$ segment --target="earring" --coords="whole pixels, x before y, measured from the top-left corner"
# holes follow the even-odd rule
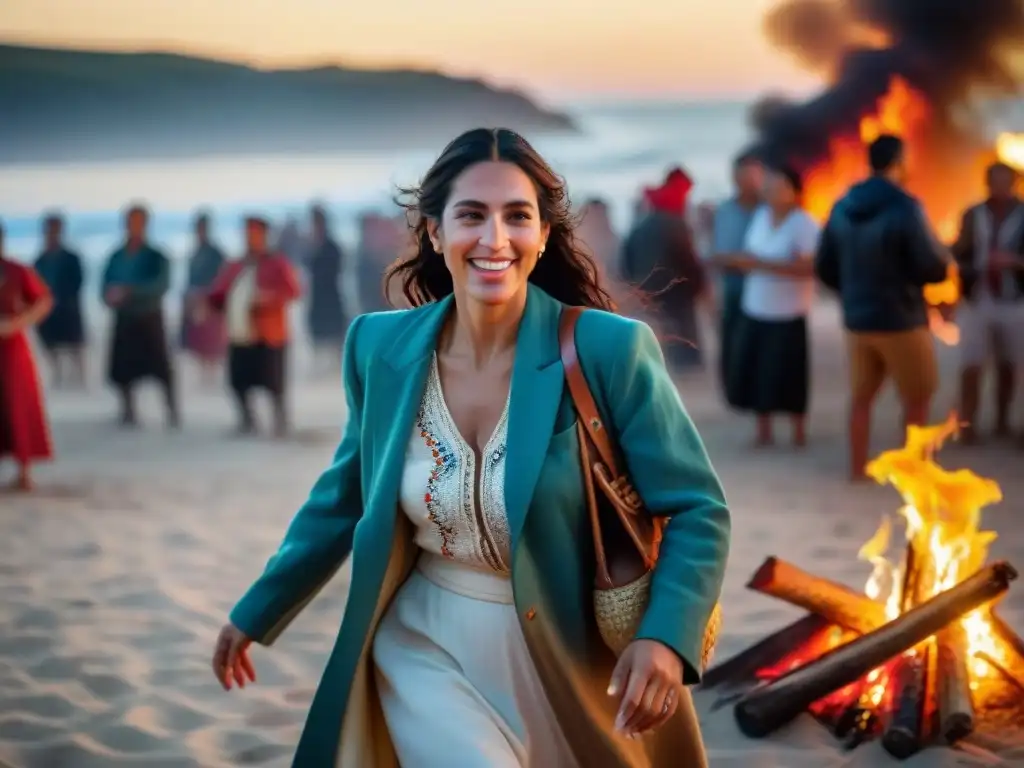
[[[537,256],[538,260],[543,257],[545,250],[545,246],[542,246],[539,251]]]

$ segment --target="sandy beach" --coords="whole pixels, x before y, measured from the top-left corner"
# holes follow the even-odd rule
[[[140,404],[146,428],[125,433],[114,426],[115,401],[94,370],[90,393],[51,392],[50,413],[59,461],[38,471],[39,492],[31,497],[0,495],[0,764],[5,768],[165,768],[288,765],[311,694],[337,630],[348,585],[344,569],[271,650],[255,649],[258,685],[225,695],[210,673],[209,659],[215,634],[234,601],[262,568],[331,452],[344,418],[343,398],[336,377],[310,378],[308,360],[299,358],[293,397],[298,434],[287,442],[229,440],[234,414],[224,391],[199,389],[190,370],[184,371],[182,432],[165,433],[157,392],[146,390]],[[810,571],[861,588],[869,571],[855,556],[884,513],[895,511],[900,502],[893,489],[847,485],[844,446],[845,391],[843,351],[835,307],[824,305],[814,317],[814,386],[809,449],[749,449],[752,425],[724,411],[710,372],[680,380],[680,388],[725,484],[734,516],[733,548],[724,597],[725,633],[716,656],[722,660],[798,617],[798,611],[743,589],[750,574],[767,555],[778,554]],[[739,736],[728,708],[711,713],[712,694],[697,695],[714,768],[882,768],[891,760],[875,744],[841,755],[832,736],[806,717],[768,740],[753,743]],[[968,449],[953,445],[939,456],[944,466],[967,466],[1000,482],[1007,500],[986,513],[985,523],[1001,535],[991,552],[1024,568],[1024,527],[1017,518],[1024,493],[1023,452],[996,445]],[[1024,765],[1024,745],[1002,748],[1003,764],[981,754],[930,748],[903,765],[928,768],[975,765]],[[887,392],[874,421],[876,450],[902,443],[894,400]],[[932,415],[939,420],[954,401],[956,350],[942,350],[945,386]],[[1013,628],[1024,635],[1024,586],[1015,585],[999,612]]]

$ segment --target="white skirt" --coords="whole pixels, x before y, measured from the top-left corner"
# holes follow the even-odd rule
[[[377,684],[384,715],[400,764],[406,768],[576,768],[577,764],[555,718],[530,657],[513,602],[511,580],[498,574],[475,570],[424,551],[378,627],[373,645]]]

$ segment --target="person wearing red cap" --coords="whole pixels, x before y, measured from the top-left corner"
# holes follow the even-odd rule
[[[679,370],[698,367],[702,364],[696,309],[698,300],[706,288],[705,272],[696,252],[691,232],[684,216],[688,197],[694,182],[680,169],[672,169],[662,186],[644,189],[644,212],[626,239],[623,247],[622,266],[624,278],[649,298],[649,305],[663,329],[662,339],[668,361]]]

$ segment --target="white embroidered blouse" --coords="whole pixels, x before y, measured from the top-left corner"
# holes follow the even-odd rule
[[[508,411],[508,400],[492,435],[482,451],[478,487],[474,487],[477,475],[475,451],[459,433],[445,401],[435,355],[432,362],[420,408],[407,449],[400,496],[401,506],[416,528],[415,543],[424,550],[468,566],[506,575],[510,573],[510,537],[504,497]]]

